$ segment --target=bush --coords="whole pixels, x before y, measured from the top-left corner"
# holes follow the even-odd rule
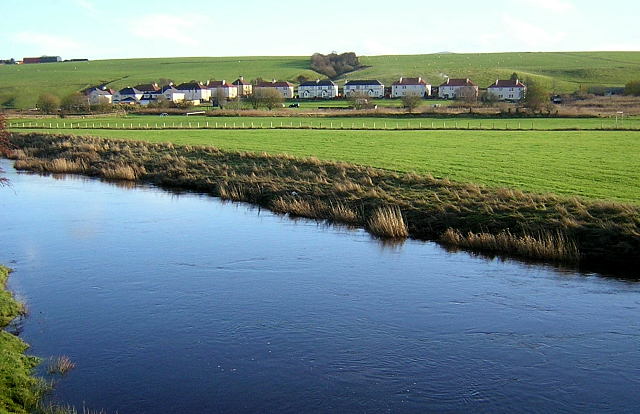
[[[60,108],[60,99],[56,96],[52,94],[47,93],[40,95],[36,103],[36,108],[40,109],[43,112],[47,114],[53,114],[57,112]]]
[[[640,96],[640,80],[634,80],[636,81],[631,81],[626,84],[625,87],[625,95],[627,95]]]

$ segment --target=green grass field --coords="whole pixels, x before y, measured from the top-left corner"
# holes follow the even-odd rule
[[[261,152],[272,154],[286,153],[298,157],[312,156],[325,160],[341,161],[402,172],[429,173],[438,178],[448,178],[454,181],[482,184],[492,187],[505,187],[540,193],[546,193],[616,201],[640,203],[640,166],[639,136],[637,132],[623,131],[473,131],[459,130],[391,131],[377,130],[365,131],[293,129],[235,130],[214,129],[172,130],[92,130],[75,129],[69,133],[155,142],[171,142],[176,144],[214,146],[226,150]]]
[[[11,127],[43,126],[54,128],[77,128],[78,123],[82,128],[182,128],[251,128],[276,128],[280,127],[299,128],[360,129],[426,129],[430,128],[441,129],[485,129],[560,130],[581,129],[588,130],[621,128],[640,130],[640,117],[609,118],[525,118],[475,117],[456,116],[452,117],[320,117],[296,116],[298,109],[287,109],[283,111],[293,116],[281,117],[244,116],[240,117],[218,116],[211,117],[197,116],[183,116],[131,115],[115,117],[75,118],[8,119]]]
[[[321,77],[309,69],[309,56],[291,57],[222,57],[131,59],[25,65],[0,65],[0,104],[5,107],[26,108],[34,107],[37,97],[44,93],[51,93],[62,97],[90,86],[104,84],[115,89],[156,81],[162,78],[172,79],[177,83],[193,80],[204,81],[211,78],[233,81],[241,74],[247,80],[258,78],[285,80],[296,83],[295,79],[301,74],[311,79]],[[523,78],[529,77],[537,79],[558,93],[568,93],[594,85],[623,86],[630,80],[637,79],[640,68],[640,52],[576,52],[572,53],[507,53],[485,54],[441,54],[361,57],[361,62],[368,67],[350,74],[337,81],[341,86],[345,79],[378,79],[388,86],[402,76],[407,77],[421,76],[434,85],[439,85],[444,76],[470,78],[484,89],[498,78],[507,78],[515,71]]]

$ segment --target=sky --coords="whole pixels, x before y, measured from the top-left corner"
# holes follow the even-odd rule
[[[422,54],[443,52],[470,53],[561,51],[640,51],[640,2],[636,0],[613,1],[591,0],[458,0],[454,2],[404,0],[400,2],[376,1],[325,0],[321,2],[282,0],[260,1],[172,0],[0,0],[0,59],[55,55],[64,59],[85,58],[89,60],[156,57],[229,56],[309,56],[315,53],[354,52],[358,55]]]

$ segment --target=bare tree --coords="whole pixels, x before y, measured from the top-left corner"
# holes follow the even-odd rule
[[[260,88],[254,91],[253,95],[249,99],[249,101],[254,108],[257,109],[261,107],[265,107],[270,110],[282,105],[284,101],[284,96],[280,92],[273,88],[267,88]]]
[[[404,109],[405,107],[409,113],[411,113],[423,104],[423,97],[419,95],[415,94],[411,94],[404,96],[401,98],[403,105]]]

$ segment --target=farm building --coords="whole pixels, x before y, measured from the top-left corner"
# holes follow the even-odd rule
[[[446,79],[448,80],[439,86],[439,97],[443,99],[477,99],[479,92],[478,86],[468,79]]]
[[[513,80],[498,80],[487,88],[487,96],[491,99],[502,101],[518,101],[525,98],[526,86],[517,79]]]
[[[299,85],[298,90],[298,96],[301,98],[334,98],[338,96],[338,86],[333,81],[329,80],[319,80],[314,81],[304,82]]]
[[[431,85],[425,82],[421,77],[415,78],[407,78],[401,77],[399,81],[397,81],[392,84],[392,88],[391,97],[395,98],[413,95],[421,96],[426,97],[430,96],[431,92]]]
[[[62,58],[59,56],[42,56],[40,57],[27,57],[23,58],[23,64],[48,63],[54,63],[61,62]]]
[[[344,85],[344,96],[348,97],[356,95],[372,97],[373,98],[384,98],[384,84],[377,80],[347,80]]]
[[[284,81],[276,81],[275,79],[270,82],[262,82],[254,87],[254,93],[261,89],[268,88],[272,88],[276,90],[282,94],[285,99],[289,99],[293,98],[294,94],[294,86],[288,82]]]
[[[245,81],[242,76],[239,76],[239,78],[231,84],[236,86],[238,96],[243,97],[244,97],[248,96],[252,94],[252,84]]]

